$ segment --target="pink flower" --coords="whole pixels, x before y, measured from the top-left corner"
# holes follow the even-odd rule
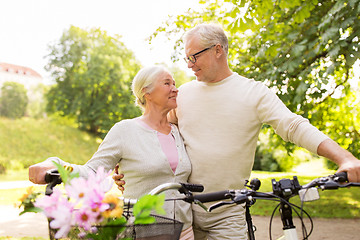
[[[54,229],[60,229],[55,233],[55,238],[61,238],[66,237],[71,228],[73,220],[72,218],[72,214],[74,209],[72,204],[70,202],[66,201],[60,201],[56,208],[51,214],[53,219],[50,223],[50,227]]]
[[[38,198],[34,204],[36,207],[43,209],[44,213],[48,218],[52,218],[53,217],[52,215],[53,211],[57,209],[60,201],[60,199],[64,198],[63,193],[57,188],[55,188],[51,196],[45,196],[41,198]]]
[[[102,219],[100,213],[89,208],[82,208],[75,211],[74,210],[75,224],[87,231],[89,231],[91,228],[93,224],[100,222],[98,220]]]
[[[111,189],[113,182],[109,176],[111,171],[107,172],[100,166],[96,173],[90,172],[87,179],[81,178],[75,178],[71,180],[69,184],[65,185],[67,196],[64,196],[62,192],[57,188],[55,188],[52,195],[41,198],[36,201],[35,206],[43,209],[46,216],[51,219],[50,227],[58,230],[54,238],[61,238],[66,237],[72,226],[76,226],[89,232],[93,226],[102,222],[103,220],[103,212],[107,211],[110,207],[109,203],[104,202],[105,194],[107,192]],[[77,209],[74,209],[75,205]]]
[[[107,192],[111,189],[113,182],[111,178],[109,178],[111,171],[106,172],[103,167],[99,166],[101,167],[98,168],[96,173],[92,172],[89,173],[87,183],[88,181],[89,186],[95,187],[93,188],[96,189],[101,192]]]
[[[87,180],[83,178],[75,178],[71,180],[69,184],[65,186],[65,189],[69,197],[75,200],[76,202],[83,201],[88,197],[87,195],[90,187],[88,184]]]

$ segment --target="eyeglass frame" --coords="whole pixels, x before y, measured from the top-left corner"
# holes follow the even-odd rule
[[[188,64],[190,62],[194,64],[195,64],[197,59],[196,60],[196,55],[198,55],[216,46],[218,44],[215,44],[198,52],[187,57],[184,57],[185,62]],[[194,61],[193,61],[189,58],[193,57],[194,59]]]

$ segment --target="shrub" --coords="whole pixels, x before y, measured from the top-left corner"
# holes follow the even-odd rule
[[[3,116],[14,119],[23,117],[25,114],[26,109],[28,102],[27,92],[24,86],[21,84],[14,82],[5,82],[2,87],[1,89],[0,106],[0,115]]]

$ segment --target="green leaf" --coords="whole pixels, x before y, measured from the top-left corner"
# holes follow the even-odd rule
[[[292,49],[292,54],[290,55],[296,56],[294,57],[300,56],[304,54],[304,50],[306,49],[306,45],[296,44]]]
[[[55,166],[56,166],[58,170],[63,183],[66,184],[67,184],[74,178],[80,177],[79,176],[79,174],[77,173],[70,172],[67,170],[61,165],[54,161],[53,162]]]
[[[159,195],[145,195],[139,199],[139,201],[134,205],[133,209],[133,213],[135,217],[135,222],[136,224],[140,224],[144,223],[145,224],[149,222],[153,218],[149,215],[154,211],[158,214],[164,214],[166,213],[163,207],[165,197],[164,193]]]
[[[21,215],[25,213],[30,212],[38,213],[44,211],[40,208],[36,207],[32,207],[28,208],[25,208],[24,211],[20,212],[19,215]]]

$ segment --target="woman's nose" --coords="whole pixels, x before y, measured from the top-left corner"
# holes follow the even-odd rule
[[[178,92],[178,90],[176,86],[174,84],[172,90],[172,91],[177,92]]]

